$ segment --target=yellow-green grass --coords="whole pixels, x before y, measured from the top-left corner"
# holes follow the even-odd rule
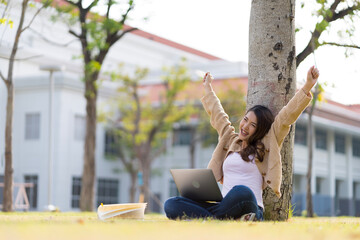
[[[219,240],[232,239],[284,239],[288,240],[299,239],[303,240],[308,239],[320,240],[323,239],[334,239],[338,240],[349,239],[360,239],[360,218],[349,217],[331,218],[317,218],[309,219],[297,217],[292,218],[286,222],[251,222],[204,220],[178,221],[167,220],[165,216],[152,214],[146,215],[144,220],[127,220],[119,219],[103,222],[97,219],[96,213],[40,213],[36,212],[22,213],[16,212],[14,213],[0,213],[0,239],[11,240],[23,239],[30,240],[42,240],[59,239],[63,240],[76,239],[96,240],[115,239],[150,239],[148,240],[177,239],[185,240],[194,239],[204,239],[208,240],[213,239]]]

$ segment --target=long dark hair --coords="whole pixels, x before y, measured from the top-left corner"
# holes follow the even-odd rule
[[[256,116],[257,120],[257,127],[255,133],[249,138],[248,142],[248,146],[240,152],[243,159],[248,162],[250,161],[249,156],[254,154],[254,157],[259,159],[262,163],[265,152],[265,146],[261,141],[268,132],[269,131],[274,120],[274,116],[270,110],[266,107],[261,105],[255,105],[249,109],[246,113],[250,112],[254,112]]]

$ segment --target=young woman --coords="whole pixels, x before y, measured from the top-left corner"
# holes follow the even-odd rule
[[[216,179],[223,184],[222,191],[223,199],[220,203],[198,202],[182,197],[172,197],[165,202],[164,209],[168,218],[172,219],[213,217],[219,219],[263,220],[263,214],[264,208],[262,196],[262,191],[268,185],[280,199],[280,188],[282,177],[282,171],[280,150],[284,139],[288,133],[291,126],[308,105],[312,98],[310,91],[317,81],[320,72],[315,67],[311,67],[307,74],[307,79],[305,84],[279,113],[275,118],[269,109],[258,104],[249,109],[240,123],[239,133],[236,133],[212,88],[211,84],[213,79],[209,72],[205,74],[203,82],[205,95],[201,100],[205,109],[209,115],[211,124],[217,131],[219,135],[219,140],[208,166],[212,169]]]

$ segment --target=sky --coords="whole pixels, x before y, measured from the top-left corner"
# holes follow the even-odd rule
[[[248,43],[251,0],[137,0],[129,24],[148,32],[219,57],[231,61],[243,61],[248,62]],[[319,83],[327,82],[326,90],[328,98],[344,104],[360,104],[360,49],[351,50],[352,55],[345,58],[345,48],[325,46],[318,49],[314,55],[310,55],[297,69],[297,80],[299,85],[304,81],[309,67],[316,65],[320,71]],[[312,15],[315,7],[307,1],[303,9],[297,5],[295,17],[296,26],[302,30],[296,34],[296,42],[297,54],[303,49],[309,40],[311,31],[319,19]],[[344,28],[342,24],[333,24],[331,30],[325,33],[326,37],[338,38],[337,31]],[[357,32],[357,39],[360,39],[360,34]]]

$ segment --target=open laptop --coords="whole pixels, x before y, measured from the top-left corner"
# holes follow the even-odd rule
[[[170,171],[172,175],[178,190],[181,196],[197,201],[211,201],[220,202],[223,198],[218,185],[216,181],[213,173],[211,169],[171,169]]]

